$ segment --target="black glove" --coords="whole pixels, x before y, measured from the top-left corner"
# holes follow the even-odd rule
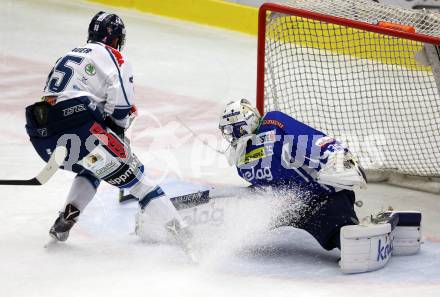
[[[107,116],[104,121],[105,125],[113,131],[116,135],[122,139],[124,139],[124,136],[125,128],[122,127],[118,125],[114,122],[110,116]]]

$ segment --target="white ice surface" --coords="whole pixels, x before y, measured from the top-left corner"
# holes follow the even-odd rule
[[[191,264],[179,248],[168,245],[148,245],[132,234],[136,204],[119,206],[115,188],[103,185],[95,199],[84,212],[67,243],[43,248],[48,239],[48,230],[63,204],[73,176],[67,172],[59,172],[46,186],[28,188],[2,187],[0,206],[0,296],[241,296],[351,296],[440,296],[440,196],[382,185],[374,185],[357,196],[366,204],[358,212],[363,216],[389,206],[404,210],[422,210],[424,217],[425,242],[419,255],[408,257],[394,257],[385,269],[371,273],[348,276],[341,274],[337,266],[338,253],[323,251],[308,234],[288,228],[269,233],[257,232],[259,236],[251,236],[254,222],[267,215],[258,204],[239,208],[240,217],[229,223],[229,229],[200,238],[206,248],[198,266]],[[193,184],[239,186],[245,185],[222,158],[196,140],[176,121],[176,116],[184,120],[214,146],[223,145],[216,129],[218,114],[224,102],[242,97],[253,98],[255,93],[256,39],[235,33],[147,15],[128,10],[114,10],[123,17],[127,27],[127,41],[126,54],[134,65],[137,99],[141,115],[135,124],[131,137],[136,151],[153,177],[157,178],[170,194],[189,189],[189,184],[182,185],[182,179]],[[56,59],[67,50],[79,45],[85,40],[87,25],[92,15],[104,7],[86,3],[66,3],[62,1],[26,1],[0,0],[0,100],[3,104],[0,110],[0,178],[32,177],[43,165],[28,141],[24,128],[24,107],[38,99],[48,73]]]

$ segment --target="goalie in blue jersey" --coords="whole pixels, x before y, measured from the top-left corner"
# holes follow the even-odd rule
[[[228,103],[220,118],[219,127],[224,137],[231,145],[228,157],[229,165],[235,165],[240,176],[255,187],[272,188],[286,202],[281,212],[274,218],[273,227],[291,226],[305,230],[313,236],[325,250],[337,248],[341,250],[341,259],[339,263],[343,272],[350,273],[364,272],[382,268],[387,264],[392,254],[409,255],[417,253],[420,248],[421,236],[421,213],[412,211],[390,211],[382,213],[370,223],[360,225],[354,209],[355,201],[354,188],[366,188],[366,178],[363,170],[351,152],[337,140],[279,111],[271,111],[262,116],[246,99]]]
[[[340,248],[340,230],[342,226],[358,224],[358,219],[354,210],[355,196],[353,187],[366,187],[366,180],[362,169],[348,149],[335,139],[278,111],[271,111],[261,117],[259,113],[246,99],[228,103],[220,119],[219,127],[225,139],[232,145],[228,158],[230,165],[235,165],[240,176],[254,186],[261,187],[270,187],[283,193],[292,193],[295,206],[287,207],[285,211],[275,222],[275,227],[282,226],[292,226],[306,230],[315,237],[322,247],[328,250],[335,248]]]

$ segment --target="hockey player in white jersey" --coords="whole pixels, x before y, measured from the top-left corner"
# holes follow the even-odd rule
[[[102,180],[119,188],[126,189],[139,200],[141,214],[161,222],[161,226],[170,232],[180,241],[184,241],[189,232],[169,199],[158,185],[149,184],[145,175],[143,165],[132,151],[123,137],[124,132],[129,126],[136,113],[134,101],[132,68],[126,58],[121,52],[125,42],[125,25],[117,15],[99,11],[92,19],[89,26],[87,44],[73,49],[59,59],[48,76],[42,100],[26,108],[27,132],[34,147],[43,160],[48,161],[51,154],[57,146],[65,146],[68,150],[68,155],[63,165],[64,169],[77,173],[70,190],[64,207],[50,230],[50,235],[57,240],[64,241],[68,238],[69,232],[95,194],[98,186]]]

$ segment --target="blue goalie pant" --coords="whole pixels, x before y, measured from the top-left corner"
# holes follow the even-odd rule
[[[137,181],[135,177],[114,181],[116,179],[109,176],[104,178],[93,173],[84,168],[79,161],[90,155],[91,150],[99,146],[103,148],[116,160],[125,160],[114,172],[119,171],[126,172],[130,166],[129,163],[137,168],[143,168],[135,156],[128,151],[128,146],[124,146],[124,142],[114,134],[107,131],[103,114],[98,110],[93,102],[87,97],[79,97],[60,102],[54,105],[44,102],[38,102],[26,108],[26,130],[30,138],[31,143],[41,158],[47,162],[51,154],[57,146],[62,145],[67,148],[68,154],[62,168],[79,174],[89,179],[96,188],[101,179],[108,181],[113,185],[122,188],[129,187]]]
[[[329,250],[336,248],[340,248],[340,228],[347,225],[353,225],[358,223],[358,219],[354,210],[355,194],[353,191],[343,190],[326,196],[308,198],[307,200],[302,200],[292,199],[284,210],[275,220],[274,227],[290,226],[304,230],[311,234],[319,243],[324,249]]]

